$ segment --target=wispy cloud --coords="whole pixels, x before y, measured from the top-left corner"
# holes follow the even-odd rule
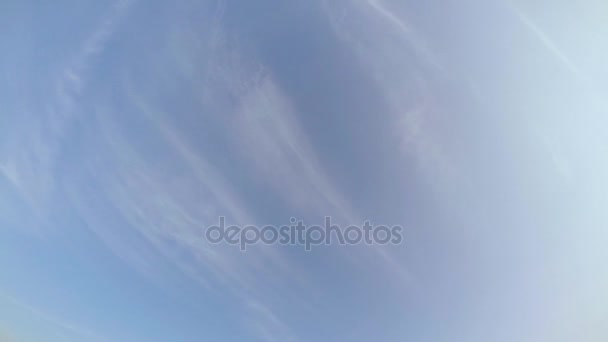
[[[327,6],[327,13],[338,36],[347,41],[364,68],[382,91],[388,112],[383,113],[383,120],[391,121],[395,130],[388,135],[395,137],[399,152],[405,152],[405,156],[414,160],[420,167],[424,175],[428,176],[431,185],[441,187],[456,171],[453,163],[445,152],[440,138],[434,130],[433,119],[441,109],[436,105],[432,81],[442,74],[441,59],[427,48],[421,35],[406,23],[398,13],[392,11],[380,0],[340,2],[340,5]],[[408,44],[396,44],[389,32],[395,28]],[[341,16],[342,11],[347,14]]]
[[[246,255],[231,246],[209,244],[204,238],[204,228],[217,222],[218,216],[226,216],[230,222],[242,225],[259,223],[248,203],[243,202],[239,194],[213,162],[213,157],[194,143],[190,136],[171,121],[172,112],[165,109],[166,103],[155,96],[155,92],[163,92],[162,85],[150,88],[134,78],[122,85],[124,97],[132,104],[131,115],[142,119],[144,133],[134,134],[121,124],[122,120],[112,104],[100,103],[96,114],[90,118],[95,124],[95,135],[88,140],[98,148],[94,157],[83,160],[81,172],[86,172],[86,187],[82,182],[66,180],[72,204],[77,207],[91,229],[119,256],[140,271],[155,273],[146,250],[139,250],[124,244],[120,229],[135,229],[156,252],[189,277],[197,281],[211,293],[231,294],[235,301],[277,302],[271,298],[280,293],[283,301],[306,304],[294,294],[295,289],[304,286],[302,276],[274,246],[251,246]],[[113,211],[126,220],[128,226],[107,228],[103,218],[96,214],[98,201],[92,199],[91,191],[100,192]],[[273,313],[277,305],[265,305],[268,314],[261,318],[248,311],[242,314],[252,315],[247,320],[254,323],[256,330],[263,329],[267,337],[274,336],[279,318],[269,320],[264,317],[280,317]],[[232,70],[243,70],[244,74],[222,76],[229,82],[238,86],[241,93],[255,92],[236,80],[255,77],[256,73],[241,65],[227,66]],[[137,145],[140,138],[152,138],[159,143],[159,149],[153,158]],[[186,50],[181,52],[192,56],[180,56],[182,62],[188,64],[187,58],[197,58],[196,52]],[[217,107],[218,115],[230,116],[231,107]],[[222,88],[222,84],[208,84],[206,89]],[[200,111],[209,112],[201,103]],[[280,108],[267,108],[277,113]]]
[[[121,18],[127,14],[129,8],[134,1],[128,0],[121,0],[114,4],[107,15],[102,18],[99,25],[85,40],[73,56],[62,69],[53,83],[56,87],[50,91],[51,97],[40,99],[42,105],[37,109],[36,116],[26,122],[27,127],[17,141],[11,143],[19,144],[9,149],[10,152],[0,162],[2,173],[8,179],[19,189],[21,193],[39,212],[53,189],[55,180],[54,172],[56,160],[61,148],[61,142],[77,113],[77,102],[86,84],[85,72],[90,65],[93,58],[103,52],[105,46],[116,30]],[[25,112],[23,118],[34,114]]]
[[[225,41],[221,25],[223,2],[205,17],[214,25],[192,41],[164,42],[175,50],[162,53],[167,59],[144,58],[145,51],[130,51],[151,72],[141,79],[135,74],[117,75],[116,94],[91,96],[80,151],[64,158],[78,163],[70,175],[56,175],[54,169],[65,132],[78,115],[79,99],[87,85],[87,72],[96,56],[101,55],[133,1],[119,3],[85,42],[57,80],[56,97],[49,100],[49,112],[44,114],[53,127],[36,127],[37,137],[28,143],[29,158],[11,159],[2,166],[3,173],[13,180],[24,177],[18,184],[31,184],[37,176],[46,177],[46,193],[50,193],[54,183],[61,178],[62,205],[74,210],[98,238],[115,254],[137,270],[154,278],[156,258],[161,258],[198,283],[209,293],[229,294],[236,302],[246,303],[244,322],[262,339],[269,341],[295,341],[295,334],[281,313],[288,311],[314,312],[309,301],[324,290],[311,285],[305,271],[290,261],[289,255],[275,246],[253,246],[245,255],[232,246],[212,245],[204,240],[204,228],[216,222],[220,214],[237,224],[259,223],[254,204],[248,203],[215,160],[222,153],[231,153],[253,173],[247,175],[272,190],[295,213],[319,217],[329,214],[347,223],[360,223],[360,217],[327,174],[299,120],[303,117],[265,67]],[[370,270],[375,264],[384,270],[384,276],[395,276],[404,283],[411,280],[406,270],[386,251],[378,248],[345,252],[354,255],[349,262]],[[174,119],[182,110],[185,117],[212,123],[200,131],[201,136],[219,128],[227,133],[222,138],[230,150],[214,153],[200,145],[195,136],[178,125]],[[413,33],[378,1],[365,8],[377,15],[409,42]],[[188,110],[180,106],[181,92],[172,87],[182,87],[198,98]],[[142,147],[141,141],[154,141],[154,152]],[[173,84],[164,84],[162,75],[171,72]],[[137,121],[137,128],[130,126],[126,116]],[[143,242],[130,239],[131,235],[143,238]],[[37,200],[44,196],[37,193],[31,196]],[[183,39],[182,31],[178,29],[176,35]]]
[[[583,74],[579,68],[562,49],[560,49],[556,43],[548,36],[546,32],[523,11],[511,2],[508,2],[509,8],[519,20],[531,33],[535,35],[544,46],[566,67],[579,79],[583,79]]]
[[[90,66],[92,60],[97,56],[103,53],[105,46],[117,29],[122,18],[127,14],[129,9],[137,0],[118,0],[111,8],[109,12],[101,21],[94,31],[90,34],[65,68],[56,83],[57,101],[51,108],[51,122],[55,127],[57,134],[61,134],[62,128],[67,120],[74,115],[74,106],[87,82],[85,73]]]
[[[415,31],[415,29],[407,25],[407,23],[391,10],[380,0],[366,0],[367,4],[390,24],[398,30],[405,41],[416,53],[421,62],[429,64],[438,70],[442,70],[443,68],[439,59],[429,48],[424,40],[419,33]]]
[[[69,338],[70,340],[78,338],[79,339],[83,338],[89,341],[94,341],[100,342],[102,341],[107,341],[94,332],[76,325],[63,319],[58,318],[40,309],[25,303],[17,298],[4,294],[0,294],[0,302],[4,302],[4,307],[16,307],[25,312],[30,316],[29,319],[34,320],[39,320],[43,322],[52,329],[45,331],[45,334],[51,334],[50,336],[46,336],[46,338],[59,339],[63,340]],[[0,333],[0,340],[4,341],[5,336]],[[44,331],[42,329],[32,334],[40,334]],[[10,339],[9,337],[8,341],[17,341],[17,339]]]
[[[255,319],[251,319],[245,323],[262,341],[273,342],[293,342],[298,340],[296,338],[292,333],[287,325],[271,310],[260,302],[253,301],[249,301],[246,306],[246,310],[250,311],[250,317],[255,317]]]
[[[299,126],[295,112],[288,100],[269,77],[265,77],[242,98],[236,114],[237,130],[234,135],[237,139],[236,144],[257,171],[260,179],[270,183],[274,190],[303,213],[312,214],[318,217],[332,213],[346,221],[354,222],[356,216],[345,199],[336,189],[324,173],[307,137]]]

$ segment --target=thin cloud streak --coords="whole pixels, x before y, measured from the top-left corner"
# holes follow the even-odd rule
[[[416,52],[421,62],[428,63],[438,70],[442,70],[444,69],[436,55],[431,52],[422,38],[410,27],[394,13],[389,10],[380,0],[367,0],[367,4],[379,14],[386,19],[387,19],[390,24],[398,29],[406,41]]]
[[[67,333],[73,337],[77,336],[81,338],[86,338],[87,341],[106,342],[109,340],[104,339],[96,333],[78,326],[66,321],[53,316],[37,308],[23,302],[14,297],[1,293],[0,294],[0,301],[16,306],[24,310],[33,316],[47,323],[59,332],[62,332],[58,335],[65,337],[64,334]],[[0,340],[4,337],[0,333]]]
[[[128,0],[120,0],[113,5],[109,14],[105,16],[95,30],[89,35],[73,58],[63,70],[55,81],[54,97],[42,99],[42,118],[37,118],[27,123],[29,127],[20,138],[19,147],[14,147],[8,150],[20,150],[19,154],[5,156],[4,160],[0,160],[0,171],[7,179],[11,181],[21,194],[34,208],[39,216],[48,204],[49,197],[54,188],[55,176],[53,172],[61,147],[61,141],[76,116],[78,100],[86,84],[85,72],[94,57],[103,53],[105,46],[117,29],[120,20],[127,14],[130,7],[136,1]],[[31,113],[25,113],[25,117]]]
[[[580,80],[584,79],[583,74],[579,68],[576,65],[557,45],[530,17],[511,2],[508,2],[508,7],[525,27],[530,30],[551,53],[561,62]]]

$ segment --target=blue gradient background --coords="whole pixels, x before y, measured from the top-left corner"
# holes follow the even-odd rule
[[[4,1],[0,8],[0,341],[441,341],[600,342],[608,340],[608,5],[604,0],[565,1],[255,0],[147,1]],[[396,246],[320,246],[307,253],[302,246],[252,246],[245,254],[233,246],[208,244],[203,230],[224,215],[233,224],[286,224],[294,216],[310,224],[321,223],[325,214],[342,224],[399,224],[405,227],[403,244]]]

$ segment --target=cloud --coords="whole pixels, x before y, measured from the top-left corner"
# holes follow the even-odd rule
[[[517,7],[510,1],[508,3],[508,7],[518,19],[531,33],[535,35],[544,46],[566,67],[580,80],[584,78],[582,72],[577,66],[556,44],[529,16]]]
[[[97,27],[82,44],[73,57],[63,69],[53,83],[55,87],[52,92],[52,97],[42,99],[40,107],[21,113],[24,127],[14,127],[14,130],[22,133],[14,141],[10,141],[4,160],[0,160],[2,172],[19,190],[36,211],[38,215],[42,215],[43,208],[48,206],[50,195],[54,188],[56,163],[58,156],[61,152],[62,140],[69,129],[77,113],[77,102],[86,84],[85,72],[94,57],[102,53],[105,45],[117,29],[120,19],[126,15],[130,6],[134,1],[122,0],[115,3],[108,14],[103,17]],[[17,119],[13,122],[17,126]]]
[[[30,332],[32,335],[45,334],[45,338],[67,340],[85,339],[91,341],[101,342],[106,340],[94,332],[76,325],[63,319],[58,318],[40,309],[25,303],[17,298],[4,294],[0,293],[0,302],[4,302],[2,306],[15,307],[27,314],[27,319],[32,321],[37,320],[43,322],[49,329],[42,329],[38,326],[38,331],[34,332]],[[16,337],[11,339],[11,335],[4,335],[0,331],[0,339],[4,342],[13,341],[17,341]],[[21,322],[15,321],[12,323],[21,324]]]
[[[2,174],[16,185],[33,206],[43,213],[53,208],[75,209],[87,225],[115,254],[137,270],[158,280],[155,261],[159,256],[212,292],[231,293],[236,300],[254,300],[263,302],[280,292],[287,299],[292,291],[290,282],[300,282],[300,278],[273,247],[251,248],[246,257],[237,249],[210,245],[204,239],[204,227],[214,223],[221,214],[238,224],[256,223],[256,219],[229,183],[202,152],[166,119],[168,115],[141,79],[134,80],[135,90],[123,86],[125,100],[133,101],[132,117],[142,119],[149,130],[147,138],[134,133],[126,127],[121,115],[124,110],[96,88],[85,104],[79,101],[87,86],[87,73],[92,71],[94,58],[104,53],[108,43],[134,1],[121,1],[116,4],[86,40],[55,81],[55,96],[45,99],[44,111],[24,122],[32,133],[27,137],[21,137],[22,144],[0,164]],[[213,15],[215,28],[211,29],[211,47],[222,48],[222,33],[219,29],[223,5],[220,1]],[[76,120],[81,120],[78,129],[84,135],[78,140],[79,151],[64,152],[67,136]],[[138,139],[151,138],[163,146],[155,159],[138,147]],[[201,52],[183,44],[178,51],[183,62]],[[182,63],[176,65],[174,77],[179,77],[179,69],[187,65]],[[278,321],[272,320],[271,325],[266,331],[270,334]],[[210,64],[207,71],[210,76],[215,66]],[[272,274],[270,278],[260,278],[258,274]],[[59,203],[54,201],[56,196],[65,199]],[[95,81],[95,87],[102,87],[101,82]],[[119,80],[129,76],[117,75]],[[57,169],[68,170],[58,174]],[[85,118],[80,112],[88,112]],[[138,236],[146,241],[137,241]],[[153,90],[163,91],[162,87]]]
[[[206,227],[217,222],[218,216],[226,216],[229,222],[242,225],[259,223],[249,203],[245,203],[238,192],[213,161],[215,157],[194,141],[187,131],[175,124],[173,111],[167,108],[167,103],[154,93],[171,94],[163,85],[149,87],[140,79],[125,75],[126,82],[121,87],[124,98],[129,104],[129,117],[138,119],[138,127],[129,126],[123,118],[127,109],[118,107],[112,101],[106,102],[101,98],[91,103],[93,115],[88,118],[87,137],[83,143],[87,154],[75,171],[80,177],[64,177],[64,183],[70,196],[70,203],[75,206],[93,231],[113,251],[136,269],[155,278],[152,258],[147,249],[129,245],[124,229],[133,229],[159,255],[187,276],[201,284],[211,294],[229,295],[236,301],[253,301],[266,304],[279,294],[282,301],[291,303],[304,302],[295,296],[295,289],[305,286],[302,277],[275,246],[253,246],[244,254],[232,246],[212,245],[203,238]],[[244,73],[235,75],[220,75],[231,85],[237,85],[238,89],[226,88],[245,95],[258,90],[245,87],[240,81],[257,75],[244,65],[228,65],[224,62],[221,66]],[[186,115],[198,115],[199,111],[209,113],[212,108],[223,117],[230,116],[232,107],[213,102],[202,102]],[[264,330],[269,337],[277,326],[277,320],[267,320],[244,311],[254,323],[256,331],[269,324]],[[186,49],[186,44],[179,57],[180,63],[165,64],[177,71],[198,56],[199,51]],[[125,225],[107,227],[107,219],[97,213],[105,210],[125,220]],[[216,81],[204,87],[220,94],[225,85]],[[140,140],[154,141],[155,151],[152,155],[141,145]],[[187,86],[195,86],[185,73],[184,78],[179,80]],[[266,306],[268,315],[273,315],[274,306]],[[210,55],[223,53],[218,50]],[[219,32],[214,37],[222,37]]]
[[[341,40],[345,41],[361,64],[364,72],[368,74],[381,92],[388,111],[378,114],[378,120],[388,120],[393,131],[387,133],[395,142],[403,160],[413,160],[429,186],[439,189],[450,183],[459,172],[456,165],[447,152],[441,137],[435,126],[439,114],[451,110],[441,106],[437,98],[442,95],[436,83],[445,76],[440,56],[434,53],[426,44],[422,34],[409,24],[395,11],[391,11],[385,3],[379,0],[367,1],[343,1],[326,5],[326,12],[336,34]],[[397,36],[389,33],[396,30]]]
[[[338,192],[324,173],[307,137],[299,126],[296,113],[286,97],[269,77],[265,77],[241,99],[235,117],[236,130],[233,134],[236,138],[235,143],[242,154],[258,173],[257,177],[271,186],[274,191],[295,208],[300,209],[300,214],[312,214],[318,217],[331,214],[342,220],[352,223],[356,222],[356,216],[344,197]],[[299,211],[294,211],[295,217]]]
[[[43,209],[51,203],[80,216],[90,230],[114,253],[139,272],[162,282],[155,261],[160,258],[197,283],[210,294],[228,294],[236,303],[246,303],[244,322],[263,340],[290,341],[297,335],[283,318],[286,311],[319,314],[310,302],[322,292],[306,275],[306,269],[290,259],[290,255],[276,246],[254,246],[245,254],[230,246],[208,244],[204,238],[204,229],[221,215],[238,224],[261,223],[256,214],[257,203],[248,202],[238,187],[238,179],[217,160],[227,157],[236,159],[235,166],[246,166],[240,176],[268,188],[295,213],[319,217],[330,214],[347,223],[360,223],[360,217],[328,176],[299,120],[306,114],[297,112],[286,93],[266,70],[272,68],[257,62],[240,48],[239,42],[230,41],[222,27],[223,1],[212,12],[200,15],[213,24],[201,33],[185,24],[170,28],[168,35],[158,37],[159,52],[150,57],[147,51],[131,50],[123,52],[131,56],[116,67],[129,72],[114,75],[111,85],[95,81],[93,91],[88,79],[95,57],[101,55],[133,2],[119,3],[85,42],[56,82],[56,97],[48,100],[48,109],[43,115],[49,127],[32,119],[33,135],[26,143],[26,156],[16,154],[2,165],[2,173],[22,186],[22,191]],[[405,283],[411,281],[410,275],[387,251],[376,247],[330,252],[331,256],[346,255],[349,263],[367,270],[377,265],[385,277],[395,277]],[[368,5],[362,15],[367,19],[370,11],[385,22],[377,28],[380,33],[395,27],[399,37],[411,41],[411,32],[379,2]],[[79,122],[77,141],[65,141],[80,112],[86,113]],[[217,151],[203,144],[209,136],[220,138],[214,146],[225,146]],[[388,90],[393,83],[381,83],[391,99],[398,94]],[[77,144],[76,148],[59,155],[66,144]],[[85,103],[80,101],[86,89],[92,90]],[[370,60],[375,68],[385,61],[381,58]],[[179,120],[196,125],[193,131]]]
[[[246,306],[246,310],[250,312],[250,317],[255,317],[255,319],[245,323],[257,336],[261,341],[274,342],[290,342],[297,341],[296,337],[291,332],[289,327],[271,310],[260,302],[253,301],[249,301]]]

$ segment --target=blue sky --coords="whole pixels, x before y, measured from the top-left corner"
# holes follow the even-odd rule
[[[407,0],[215,1],[56,1],[45,3],[11,0],[0,3],[0,271],[0,340],[17,341],[560,341],[605,341],[608,337],[607,201],[608,185],[608,100],[608,33],[606,1],[411,1]],[[222,215],[236,225],[288,224],[292,216],[314,225],[329,216],[342,225],[372,223],[405,226],[403,243],[395,246],[320,246],[306,253],[303,246],[256,245],[243,252],[233,246],[206,242],[204,231]]]

